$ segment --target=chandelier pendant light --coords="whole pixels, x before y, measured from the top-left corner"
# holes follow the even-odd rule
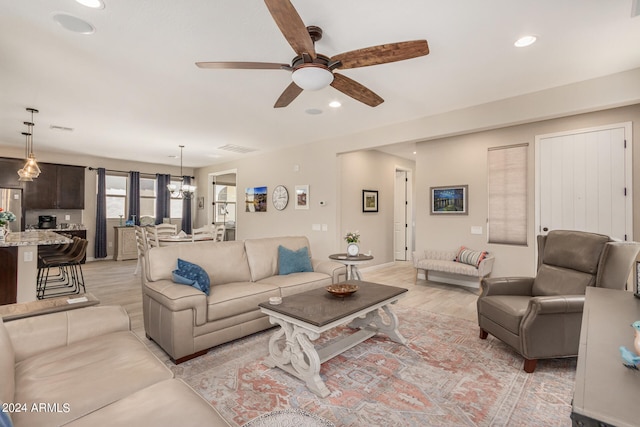
[[[26,108],[27,111],[31,113],[31,121],[27,122],[23,122],[27,127],[27,132],[21,133],[26,136],[26,162],[23,168],[18,171],[18,175],[20,176],[19,181],[31,181],[40,175],[41,171],[37,163],[37,161],[33,151],[33,131],[34,125],[33,114],[40,112],[36,109],[32,108]]]
[[[179,145],[180,149],[180,175],[184,182],[180,185],[170,184],[166,185],[169,192],[170,192],[172,197],[177,198],[183,198],[188,200],[193,198],[197,187],[192,185],[186,184],[184,181],[183,168],[183,151],[184,145]]]

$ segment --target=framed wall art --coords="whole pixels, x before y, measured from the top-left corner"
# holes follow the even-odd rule
[[[245,189],[245,212],[267,212],[267,186],[262,187],[253,187]]]
[[[200,209],[204,209],[204,197],[202,196],[197,198],[197,208]]]
[[[362,212],[378,212],[378,191],[374,190],[362,190]]]
[[[460,185],[458,186],[452,186],[430,187],[430,197],[431,215],[468,215],[468,185]]]
[[[302,209],[309,210],[309,185],[295,185],[295,209]]]

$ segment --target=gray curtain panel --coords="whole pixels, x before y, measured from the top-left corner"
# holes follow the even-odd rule
[[[140,225],[140,173],[136,171],[130,171],[129,176],[129,190],[128,195],[129,199],[128,204],[128,219],[132,219],[135,218],[135,225]]]
[[[192,198],[183,198],[182,203],[182,222],[181,227],[184,232],[188,234],[192,234],[192,220],[191,222],[192,214],[192,202],[193,202]],[[183,183],[187,185],[191,185],[191,177],[187,176],[183,176]]]
[[[167,186],[170,182],[170,175],[166,174],[156,174],[157,187],[156,204],[156,224],[160,224],[163,222],[163,218],[170,217],[170,195]]]
[[[94,258],[107,258],[107,228],[106,195],[106,172],[105,168],[98,168],[97,172],[98,184],[97,194],[96,215],[95,249]]]

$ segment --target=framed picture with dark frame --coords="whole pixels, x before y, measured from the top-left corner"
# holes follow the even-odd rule
[[[468,185],[459,185],[457,186],[450,186],[430,187],[430,197],[431,215],[468,215]]]
[[[378,191],[374,190],[362,190],[362,212],[378,212]]]

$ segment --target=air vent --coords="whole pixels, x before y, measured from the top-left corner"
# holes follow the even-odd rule
[[[50,125],[50,129],[62,131],[72,132],[75,129],[73,128],[67,127],[55,125]]]
[[[245,154],[253,152],[258,151],[257,149],[246,147],[231,144],[227,144],[216,148],[218,149],[228,151],[236,153]]]

